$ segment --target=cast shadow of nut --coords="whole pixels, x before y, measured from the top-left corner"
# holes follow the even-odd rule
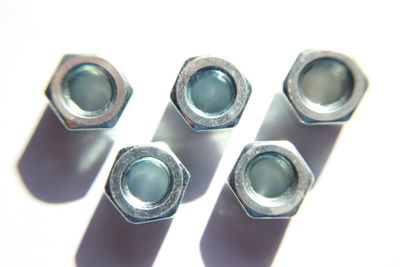
[[[152,266],[171,223],[171,220],[166,220],[137,225],[127,223],[105,196],[103,196],[89,225],[78,249],[75,260],[78,267],[103,267],[116,266],[120,267],[129,266]]]
[[[174,106],[170,103],[167,107],[165,112],[153,138],[153,142],[160,141],[167,143],[173,151],[182,162],[191,174],[191,179],[182,202],[187,202],[195,200],[205,193],[208,188],[222,155],[223,151],[231,133],[231,130],[224,130],[197,132],[193,131],[176,110]]]
[[[18,163],[18,169],[24,183],[30,192],[39,199],[51,203],[59,203],[72,201],[83,197],[87,192],[96,176],[112,146],[112,141],[107,135],[100,131],[84,131],[72,132],[65,129],[50,108],[47,107],[30,141]]]
[[[209,267],[220,266],[218,267],[230,266],[228,267],[243,266],[249,267],[256,266],[270,266],[288,224],[289,220],[285,219],[261,220],[256,220],[248,217],[226,184],[218,199],[201,241],[200,246],[202,257],[205,265]]]
[[[342,126],[340,125],[304,125],[300,123],[288,101],[280,92],[274,97],[263,123],[256,138],[257,141],[263,140],[267,141],[272,140],[287,140],[293,143],[299,151],[313,172],[316,180],[317,181],[341,130]]]
[[[256,220],[248,217],[226,184],[220,195],[201,240],[200,247],[205,266],[270,266],[275,256],[290,220],[281,219],[267,220]],[[307,162],[314,173],[317,180],[331,152],[341,128],[339,125],[329,125],[309,126],[301,124],[283,94],[277,94],[273,100],[258,134],[255,140],[289,140],[296,146]]]

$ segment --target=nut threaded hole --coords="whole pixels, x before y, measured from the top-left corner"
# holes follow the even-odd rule
[[[290,163],[283,157],[275,153],[265,153],[257,156],[250,161],[245,171],[251,186],[255,193],[266,198],[275,198],[281,196],[295,185],[296,181],[296,172]]]
[[[123,177],[125,186],[125,193],[130,194],[135,198],[147,205],[151,205],[159,202],[163,200],[169,192],[172,182],[170,171],[166,164],[155,158],[149,157],[145,157],[136,160],[128,167]]]
[[[65,76],[62,83],[62,92],[67,105],[72,112],[79,115],[88,117],[97,116],[103,113],[112,103],[115,97],[116,87],[115,81],[108,72],[98,65],[92,64],[81,64],[71,69]]]
[[[202,113],[209,116],[217,116],[227,111],[233,105],[236,98],[236,87],[232,77],[224,71],[220,69],[211,67],[198,70],[191,78],[189,81],[187,91],[189,103]]]
[[[330,112],[339,108],[349,99],[352,93],[354,85],[353,76],[351,72],[347,66],[339,60],[331,58],[320,58],[311,62],[302,70],[298,81],[301,95],[306,104],[312,109],[321,112]]]

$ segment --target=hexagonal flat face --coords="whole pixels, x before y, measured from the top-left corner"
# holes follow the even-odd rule
[[[86,55],[65,55],[54,74],[46,90],[46,94],[50,101],[50,105],[66,128],[70,130],[96,129],[103,128],[111,128],[116,124],[132,93],[132,89],[128,83],[118,71],[109,63],[105,60],[98,57]]]
[[[195,57],[186,61],[181,69],[171,93],[171,99],[178,110],[187,123],[195,130],[208,130],[234,127],[238,123],[250,96],[251,92],[251,87],[246,79],[233,65],[226,61],[215,57]]]
[[[340,123],[349,120],[353,112],[356,108],[367,88],[368,83],[364,75],[355,62],[348,57],[342,54],[329,51],[307,50],[300,54],[293,65],[284,83],[284,92],[302,122],[307,124],[316,123],[328,124],[329,123]]]
[[[166,145],[162,143],[153,143],[149,145],[135,146],[122,149],[118,154],[106,184],[105,193],[116,208],[129,223],[142,223],[170,218],[176,212],[184,194],[190,178],[189,172]]]
[[[306,163],[294,146],[289,141],[272,141],[268,142],[255,142],[248,145],[244,148],[237,161],[229,177],[228,182],[230,187],[246,212],[250,217],[258,219],[285,218],[293,216],[297,211],[310,187],[314,182],[314,176]]]

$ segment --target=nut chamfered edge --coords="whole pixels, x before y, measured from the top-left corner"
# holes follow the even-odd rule
[[[243,149],[228,178],[228,185],[248,216],[257,219],[265,219],[288,218],[296,214],[306,194],[314,183],[314,176],[312,172],[293,144],[287,141],[258,141],[249,144]],[[281,156],[289,162],[293,168],[296,174],[296,181],[281,196],[270,198],[262,196],[256,193],[252,187],[246,173],[246,170],[251,161],[260,155],[272,153]]]
[[[139,145],[121,149],[117,156],[112,168],[105,187],[105,193],[113,205],[126,220],[130,223],[137,224],[167,219],[173,216],[176,212],[181,202],[190,178],[190,174],[188,171],[166,144],[157,142],[146,145]],[[131,167],[133,162],[144,158],[153,158],[162,162],[168,167],[170,175],[171,184],[168,189],[167,194],[160,201],[152,203],[144,202],[136,198],[132,193],[125,189],[124,182],[126,173]]]
[[[182,67],[174,84],[171,94],[171,99],[174,105],[183,118],[193,130],[197,131],[230,128],[236,126],[239,121],[251,94],[251,86],[247,79],[239,71],[239,70],[230,63],[222,59],[214,57],[201,56],[199,57],[193,57],[186,60]],[[200,110],[194,106],[189,96],[188,88],[191,81],[199,72],[208,69],[215,69],[225,74],[231,80],[233,85],[234,85],[235,95],[233,103],[225,110],[217,114],[209,114]]]
[[[301,53],[300,53],[290,70],[284,82],[283,91],[301,122],[305,124],[331,124],[342,123],[349,120],[355,110],[360,102],[368,86],[368,82],[367,79],[360,68],[353,59],[343,54],[331,51],[317,50],[307,50]],[[326,59],[336,61],[349,71],[352,79],[352,87],[348,99],[330,109],[323,110],[316,108],[319,105],[310,105],[302,93],[302,89],[299,81],[302,76],[304,71],[314,62]]]
[[[78,130],[99,129],[110,128],[114,127],[122,113],[133,92],[132,88],[124,76],[112,65],[106,60],[96,56],[80,54],[73,54],[69,55],[65,55],[62,59],[53,75],[45,92],[50,102],[50,106],[67,130]],[[99,69],[109,80],[112,92],[110,100],[105,107],[95,112],[86,111],[77,106],[73,100],[66,96],[64,85],[64,80],[74,69],[85,65],[89,65]]]

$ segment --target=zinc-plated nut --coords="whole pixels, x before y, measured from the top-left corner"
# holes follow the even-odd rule
[[[250,84],[237,68],[230,63],[220,58],[203,56],[188,59],[184,64],[179,73],[171,93],[171,100],[187,123],[195,130],[205,130],[227,128],[233,127],[238,123],[251,94],[251,88]]]
[[[367,88],[368,84],[367,80],[360,68],[354,61],[345,55],[336,52],[316,50],[306,50],[299,55],[288,74],[284,84],[284,92],[302,122],[306,124],[310,124],[319,123],[323,124],[344,122],[350,119],[352,114],[361,100]]]
[[[314,182],[314,177],[312,172],[302,157],[293,144],[287,141],[261,141],[248,144],[241,153],[229,177],[228,182],[231,189],[248,215],[253,218],[258,219],[286,218],[292,216],[296,213],[306,194]]]
[[[88,55],[65,55],[62,59],[53,76],[46,90],[46,95],[50,101],[50,105],[65,127],[69,130],[79,130],[90,129],[111,128],[116,124],[128,101],[132,94],[132,89],[128,82],[118,70],[107,61],[99,57]]]
[[[120,150],[115,161],[106,184],[105,191],[106,195],[115,207],[129,223],[136,224],[167,219],[173,216],[176,212],[184,194],[190,178],[190,173],[173,153],[167,145],[163,143],[151,143],[153,144],[128,147]]]

